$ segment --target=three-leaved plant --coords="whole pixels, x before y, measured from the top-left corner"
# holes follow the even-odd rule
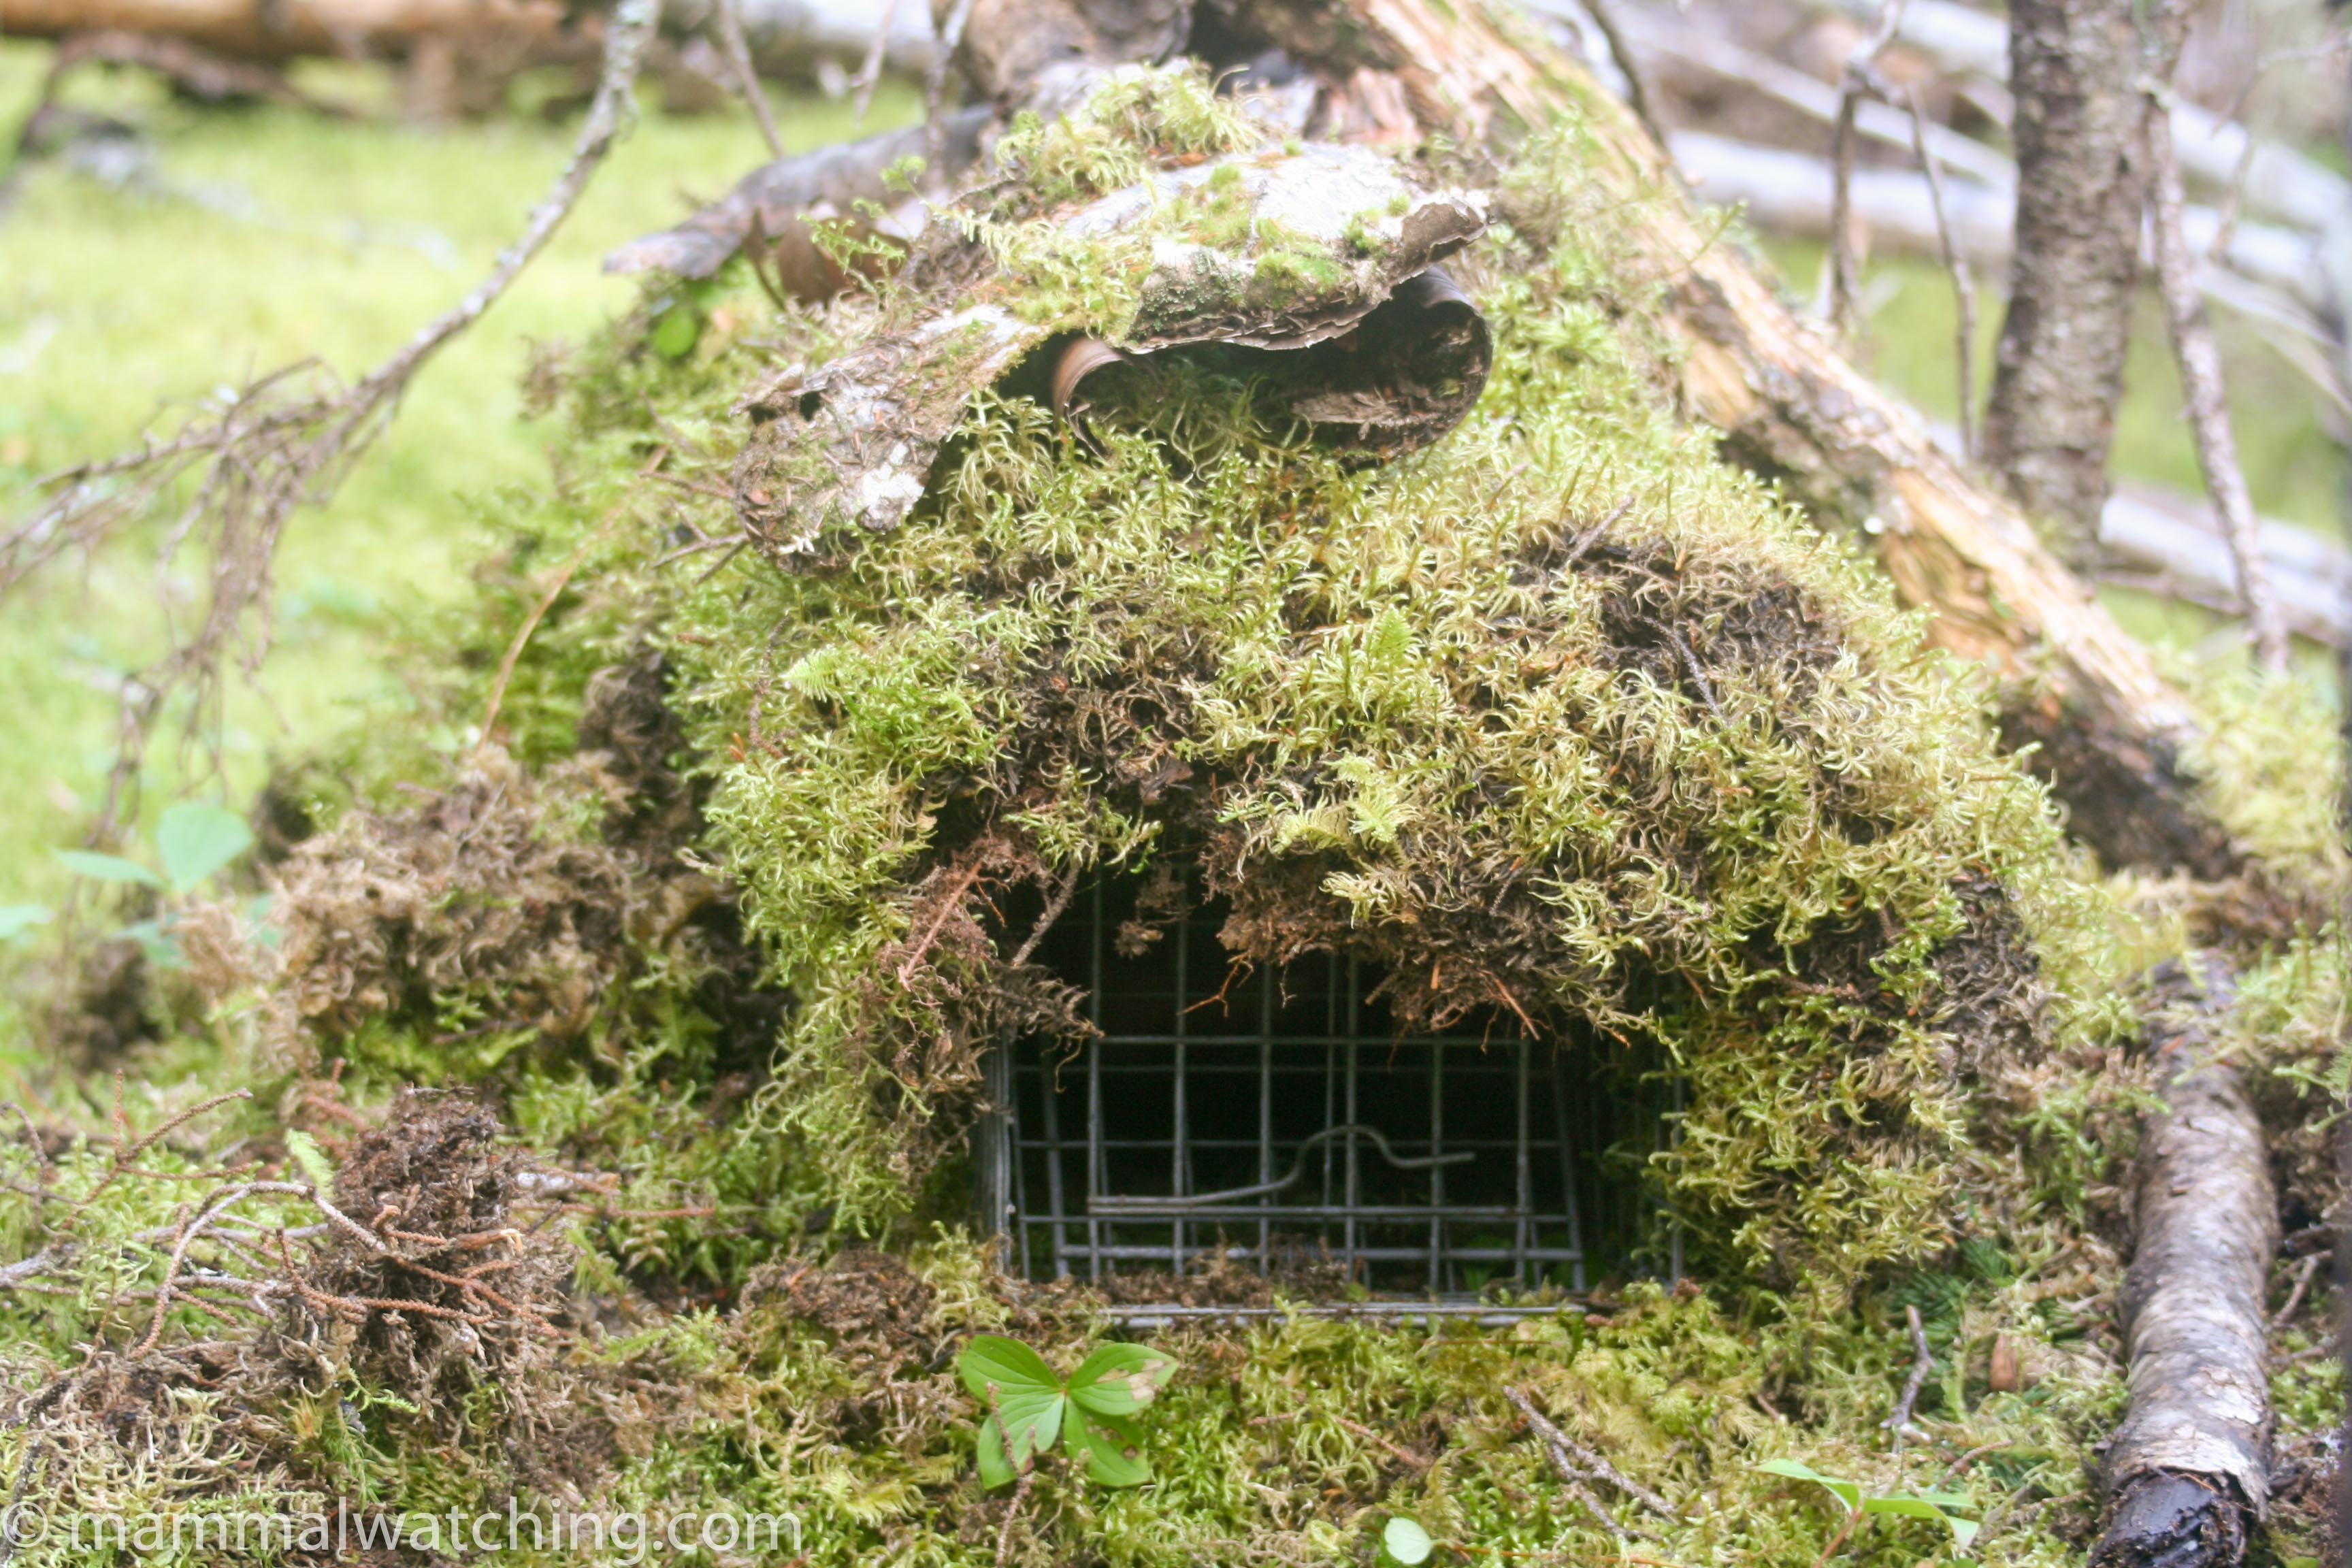
[[[978,1434],[978,1462],[982,1486],[992,1489],[1016,1481],[1059,1439],[1072,1458],[1084,1458],[1089,1477],[1106,1487],[1129,1487],[1147,1481],[1151,1474],[1135,1417],[1155,1399],[1176,1368],[1175,1359],[1162,1352],[1128,1342],[1099,1345],[1066,1380],[1036,1351],[1022,1342],[1000,1335],[974,1335],[958,1357],[958,1371],[965,1385],[989,1412]]]

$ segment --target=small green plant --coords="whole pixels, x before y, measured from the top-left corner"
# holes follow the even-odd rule
[[[255,837],[245,821],[234,812],[204,803],[184,802],[166,810],[158,823],[153,844],[161,872],[141,860],[84,849],[57,849],[57,858],[78,875],[96,881],[151,888],[183,900],[251,847]],[[165,968],[178,967],[185,961],[172,932],[169,910],[153,918],[131,924],[116,934],[139,942],[152,963]],[[50,912],[35,905],[0,910],[0,939],[47,920]]]
[[[1846,1516],[1822,1552],[1815,1568],[1829,1562],[1862,1519],[1873,1515],[1893,1515],[1929,1519],[1945,1524],[1951,1532],[1957,1561],[1966,1563],[1965,1553],[1980,1528],[1979,1522],[1958,1516],[1956,1510],[1974,1510],[1977,1504],[1965,1494],[1935,1491],[1874,1494],[1853,1480],[1822,1474],[1799,1461],[1775,1458],[1757,1466],[1766,1473],[1813,1483],[1829,1490],[1847,1509]]]
[[[960,1353],[957,1369],[966,1386],[991,1412],[978,1432],[978,1462],[983,1486],[992,1489],[1020,1480],[1059,1437],[1072,1458],[1084,1458],[1091,1479],[1108,1487],[1131,1487],[1151,1478],[1134,1417],[1156,1397],[1176,1368],[1174,1357],[1131,1342],[1098,1346],[1067,1379],[1061,1378],[1035,1350],[1019,1341],[998,1335],[978,1335]]]

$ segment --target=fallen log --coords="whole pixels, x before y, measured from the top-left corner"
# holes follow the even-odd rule
[[[281,65],[300,58],[407,57],[427,47],[459,45],[470,53],[467,68],[509,70],[524,64],[592,61],[597,55],[595,39],[578,26],[582,13],[605,7],[569,5],[563,0],[0,0],[0,37],[62,40],[95,34],[129,35],[190,45],[230,59]],[[902,0],[887,16],[868,0],[738,0],[749,50],[764,76],[823,80],[827,68],[855,66],[880,39],[882,66],[902,75],[919,74],[932,58],[929,5]],[[665,28],[674,35],[700,30],[711,17],[709,0],[671,0],[665,7]]]
[[[477,47],[552,47],[565,32],[567,6],[559,0],[0,0],[0,34],[21,38],[61,38],[90,32],[131,33],[180,39],[225,57],[277,62],[310,56],[404,54],[425,37],[465,38]]]
[[[2134,1184],[2137,1242],[2119,1301],[2130,1361],[2130,1406],[2105,1456],[2105,1477],[2113,1500],[2108,1525],[2090,1556],[2091,1568],[2221,1568],[2242,1560],[2250,1529],[2267,1506],[2272,1414],[2267,1392],[2265,1289],[2280,1243],[2280,1226],[2261,1129],[2236,1067],[2214,1058],[2210,1025],[2231,1004],[2234,990],[2227,968],[2210,961],[2166,967],[2158,979],[2148,1033],[2165,1105],[2147,1120]]]

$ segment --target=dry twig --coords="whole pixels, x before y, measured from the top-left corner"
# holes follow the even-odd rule
[[[973,8],[974,0],[959,0],[937,34],[937,48],[925,74],[926,164],[934,175],[940,174],[940,163],[946,149],[945,93],[947,79]]]
[[[1972,274],[1966,258],[1957,246],[1948,215],[1943,171],[1927,133],[1927,120],[1920,94],[1915,86],[1909,96],[1916,153],[1926,174],[1944,265],[1953,282],[1958,313],[1956,355],[1958,404],[1958,426],[1963,458],[1973,464],[1977,457],[1975,371],[1974,354],[1977,333],[1977,297]]]
[[[773,160],[781,161],[788,154],[751,57],[741,24],[739,0],[715,0],[712,16],[722,49],[737,77],[737,85],[751,110]]]
[[[896,16],[898,0],[883,0],[872,43],[856,76],[853,79],[853,128],[861,128],[866,115],[887,57],[887,43]]]
[[[1506,1387],[1506,1396],[1537,1435],[1557,1475],[1584,1500],[1592,1511],[1618,1533],[1645,1533],[1619,1524],[1581,1489],[1583,1480],[1599,1479],[1633,1498],[1655,1515],[1670,1521],[1678,1517],[1671,1506],[1658,1494],[1626,1477],[1601,1455],[1572,1439],[1538,1410],[1524,1388]]]
[[[2236,564],[2250,639],[2261,665],[2273,671],[2285,669],[2290,647],[2260,544],[2259,525],[2231,432],[2220,354],[2196,281],[2197,260],[2184,237],[2182,180],[2161,89],[2151,88],[2152,109],[2146,118],[2146,138],[2150,164],[2152,220],[2158,281],[2167,309],[2188,412],[2200,463]]]
[[[2323,1250],[2305,1257],[2299,1264],[2294,1284],[2284,1303],[2270,1321],[2269,1327],[2271,1333],[2278,1333],[2291,1322],[2302,1306],[2322,1264],[2332,1257],[2332,1251]]]
[[[1894,1447],[1899,1452],[1905,1435],[1913,1430],[1912,1418],[1917,1398],[1935,1363],[1916,1306],[1906,1308],[1907,1325],[1915,1353],[1915,1359],[1901,1394],[1891,1415],[1883,1425],[1891,1432]]]
[[[0,536],[0,598],[63,553],[89,555],[191,479],[191,496],[166,533],[162,565],[167,571],[186,542],[200,538],[210,549],[210,592],[202,617],[191,631],[167,625],[168,652],[121,685],[116,756],[94,838],[102,841],[126,810],[152,727],[175,693],[190,694],[189,733],[216,745],[224,661],[240,646],[243,667],[257,672],[270,642],[268,606],[276,549],[295,510],[328,500],[350,468],[394,416],[400,399],[425,364],[488,310],[561,226],[631,116],[635,81],[658,12],[654,0],[621,0],[608,21],[603,72],[596,96],[564,170],[483,280],[457,306],[418,331],[404,347],[349,387],[336,387],[315,364],[297,364],[262,377],[163,439],[152,437],[129,454],[75,466],[45,480],[55,499]]]
[[[1875,69],[1877,58],[1894,38],[1907,0],[1886,0],[1872,29],[1846,62],[1832,136],[1832,157],[1833,178],[1828,255],[1825,259],[1828,322],[1838,332],[1850,332],[1859,288],[1850,215],[1858,107],[1865,95],[1886,98],[1886,86]]]

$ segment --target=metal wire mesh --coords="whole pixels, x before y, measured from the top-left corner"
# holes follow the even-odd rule
[[[1614,1244],[1642,1222],[1637,1180],[1610,1173],[1602,1152],[1623,1139],[1629,1113],[1656,1128],[1655,1111],[1603,1087],[1581,1047],[1527,1040],[1507,1016],[1440,1036],[1400,1036],[1372,993],[1379,974],[1346,958],[1315,955],[1276,973],[1235,964],[1215,939],[1221,910],[1197,909],[1136,957],[1121,956],[1115,933],[1132,910],[1132,889],[1117,882],[1091,889],[1058,925],[1039,957],[1083,991],[1100,1037],[1076,1048],[1032,1040],[992,1054],[990,1144],[982,1149],[983,1197],[1011,1237],[1013,1265],[1027,1277],[1088,1277],[1149,1268],[1183,1275],[1211,1250],[1267,1268],[1327,1261],[1374,1290],[1446,1295],[1475,1290],[1493,1280],[1585,1288],[1591,1209]]]

